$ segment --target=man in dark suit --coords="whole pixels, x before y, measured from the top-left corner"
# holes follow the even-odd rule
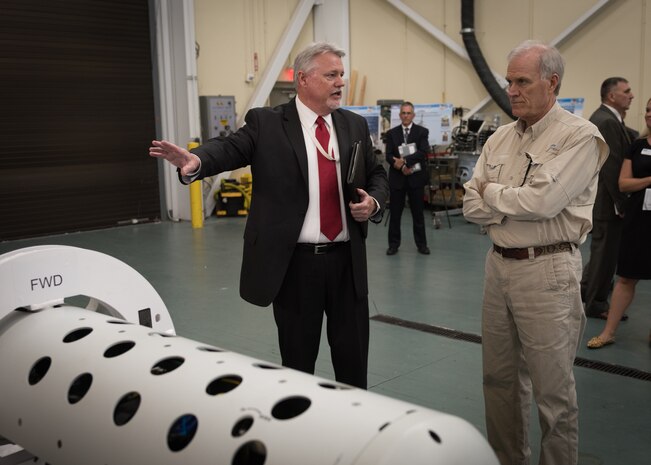
[[[306,48],[296,58],[294,66],[297,98],[275,108],[256,108],[246,113],[246,125],[227,138],[210,140],[191,152],[166,141],[153,141],[149,155],[166,159],[177,167],[184,182],[251,165],[253,184],[251,206],[244,233],[244,245],[239,294],[247,301],[260,306],[273,305],[283,365],[314,374],[324,312],[327,317],[327,333],[336,380],[366,389],[369,334],[368,286],[365,241],[369,219],[379,223],[388,192],[386,173],[375,157],[366,120],[361,116],[339,108],[344,87],[342,57],[344,52],[331,44],[317,43]],[[356,190],[360,201],[353,203],[345,181],[351,158],[351,147],[355,141],[361,141],[362,188]]]
[[[401,242],[401,218],[405,203],[405,198],[408,198],[413,224],[413,235],[418,251],[423,254],[430,254],[427,242],[424,218],[424,188],[428,181],[427,154],[429,150],[428,129],[413,123],[415,114],[413,104],[405,101],[400,108],[400,114],[401,124],[388,131],[386,135],[386,160],[389,165],[390,213],[387,256],[396,254]]]
[[[624,124],[624,117],[634,96],[627,80],[621,77],[610,77],[603,82],[601,88],[601,104],[590,117],[590,121],[596,125],[609,147],[610,153],[599,174],[598,187],[593,212],[593,227],[591,237],[590,256],[582,275],[581,288],[586,316],[607,319],[608,297],[616,269],[626,196],[619,191],[618,180],[624,155],[628,150],[632,141],[630,132]]]

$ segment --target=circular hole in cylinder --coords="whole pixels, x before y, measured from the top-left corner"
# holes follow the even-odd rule
[[[222,376],[215,379],[209,383],[206,389],[207,394],[212,395],[217,395],[226,393],[234,389],[240,385],[242,381],[241,377],[237,375],[225,375],[227,376]]]
[[[239,437],[245,434],[252,426],[254,422],[253,417],[249,416],[245,416],[236,422],[231,431],[232,437]]]
[[[127,325],[131,324],[130,322],[123,320],[108,320],[107,323],[112,324]]]
[[[122,341],[112,345],[105,350],[104,354],[103,354],[105,358],[111,358],[116,357],[125,353],[131,349],[135,346],[135,342],[131,341]]]
[[[273,370],[278,369],[280,369],[280,367],[266,364],[262,363],[254,363],[253,366],[257,367],[257,368]]]
[[[70,404],[75,404],[81,400],[85,396],[89,390],[92,384],[93,376],[89,373],[83,373],[75,378],[72,383],[69,389],[68,394],[68,400]]]
[[[28,375],[28,381],[30,385],[34,385],[41,381],[46,374],[49,370],[52,361],[49,356],[44,356],[35,362],[30,371]]]
[[[70,332],[63,338],[63,342],[68,343],[76,341],[82,339],[93,331],[93,329],[89,327],[79,328],[74,330]]]
[[[293,396],[282,400],[277,403],[274,406],[271,413],[274,418],[281,420],[287,420],[299,416],[307,410],[311,404],[310,399],[302,396]]]
[[[124,395],[118,402],[114,410],[113,417],[114,422],[117,426],[121,426],[127,423],[131,420],[138,410],[141,402],[141,397],[139,393],[133,391]]]
[[[225,350],[212,347],[208,347],[202,346],[204,347],[200,347],[196,348],[200,351],[211,352],[225,352],[223,351]]]
[[[168,373],[176,369],[182,365],[185,360],[181,357],[175,356],[166,358],[156,363],[151,369],[151,373],[154,375],[160,375]]]
[[[191,414],[184,414],[175,420],[168,431],[167,442],[169,449],[175,452],[182,450],[190,443],[195,435],[198,428],[198,421],[197,417]]]
[[[348,390],[352,389],[352,387],[331,383],[323,382],[319,382],[318,385],[323,388],[327,389],[336,390]]]
[[[250,441],[242,445],[236,452],[233,458],[232,465],[263,465],[265,462],[267,453],[265,445],[260,440],[253,440],[255,441]]]
[[[431,430],[429,430],[429,434],[432,438],[436,442],[440,444],[442,441],[439,435],[435,432]]]

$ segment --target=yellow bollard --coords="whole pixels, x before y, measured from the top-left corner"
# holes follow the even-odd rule
[[[202,228],[204,220],[203,209],[202,186],[202,180],[196,180],[190,184],[191,221],[193,228]],[[187,148],[190,150],[199,146],[199,142],[189,142]]]

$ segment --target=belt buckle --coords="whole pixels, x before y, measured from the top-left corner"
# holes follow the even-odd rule
[[[317,255],[325,254],[327,250],[328,246],[328,244],[324,244],[316,244],[314,247],[314,254]]]

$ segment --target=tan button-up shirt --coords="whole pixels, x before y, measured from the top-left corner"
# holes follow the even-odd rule
[[[485,226],[488,234],[494,244],[507,248],[540,246],[562,242],[583,243],[592,226],[592,209],[596,193],[598,173],[609,153],[608,147],[598,130],[592,123],[563,109],[557,104],[539,121],[527,129],[521,120],[500,127],[486,142],[474,170],[473,177],[464,186],[463,214],[467,220]],[[485,185],[483,196],[479,193],[481,185]]]

